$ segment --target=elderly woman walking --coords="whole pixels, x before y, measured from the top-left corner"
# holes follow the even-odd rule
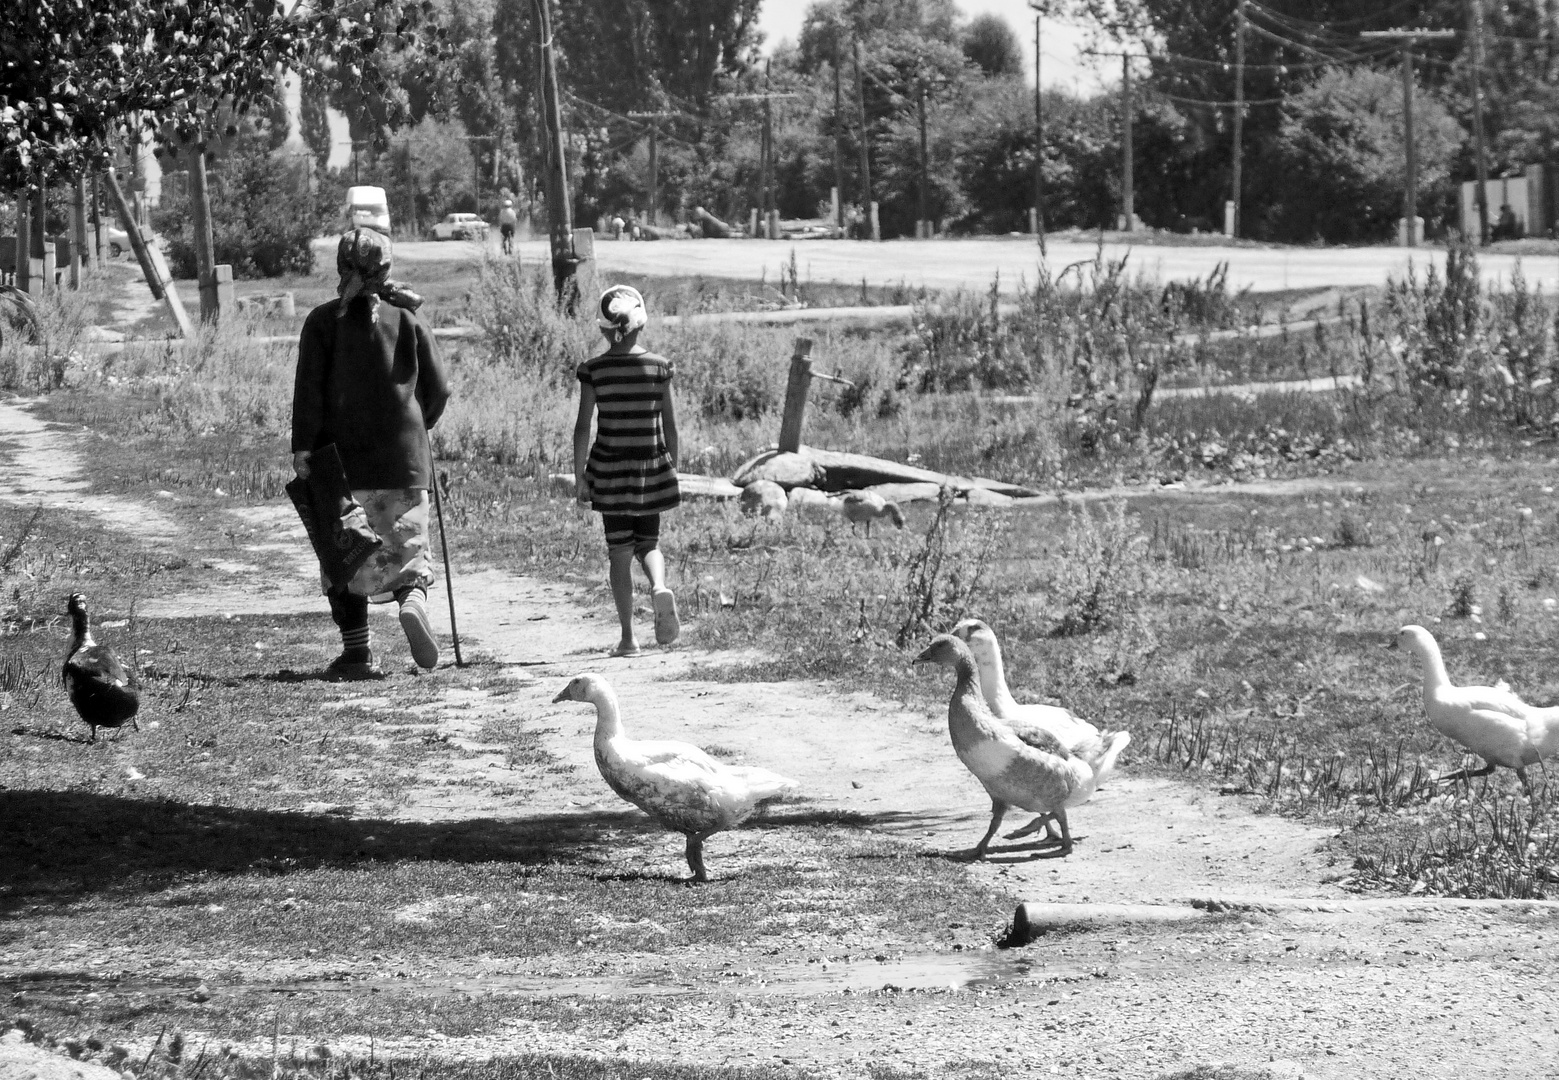
[[[368,603],[395,601],[412,656],[419,668],[435,668],[440,654],[427,615],[427,589],[434,579],[427,553],[429,485],[432,480],[428,431],[439,420],[450,393],[430,332],[414,313],[422,298],[389,278],[392,246],[386,236],[359,228],[342,237],[338,248],[339,298],[316,307],[309,313],[301,334],[295,384],[291,445],[295,472],[307,479],[311,454],[333,443],[352,494],[383,543],[347,581],[331,580],[322,569],[322,582],[344,649],[325,671],[335,679],[365,678],[378,674],[368,623]]]

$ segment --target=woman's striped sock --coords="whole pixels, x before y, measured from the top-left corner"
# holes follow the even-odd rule
[[[369,652],[371,647],[371,629],[366,625],[359,628],[345,629],[341,630],[341,635],[344,651],[348,653]]]

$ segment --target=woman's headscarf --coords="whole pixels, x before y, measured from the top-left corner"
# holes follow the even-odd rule
[[[365,294],[370,297],[370,317],[377,320],[377,306],[380,299],[399,307],[414,311],[423,303],[422,298],[403,284],[388,279],[392,261],[390,240],[376,231],[358,228],[343,236],[338,246],[337,266],[340,277],[338,318],[345,314],[352,299]]]
[[[641,294],[629,285],[613,285],[604,291],[600,299],[598,327],[612,336],[614,342],[620,341],[629,334],[644,327],[647,322],[647,314]]]

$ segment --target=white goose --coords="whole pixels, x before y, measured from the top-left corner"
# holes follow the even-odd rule
[[[853,491],[845,493],[840,499],[839,506],[841,515],[854,526],[865,523],[867,537],[871,536],[872,521],[885,517],[901,530],[905,524],[903,513],[897,503],[885,500],[880,493],[869,491]]]
[[[952,634],[967,643],[976,663],[982,696],[994,715],[1008,724],[1021,739],[1034,745],[1042,745],[1045,739],[1054,738],[1071,753],[1088,763],[1092,772],[1091,779],[1068,800],[1067,807],[1085,803],[1113,772],[1119,755],[1131,742],[1130,732],[1122,731],[1101,734],[1097,727],[1060,706],[1018,703],[1012,696],[1005,679],[1003,660],[998,638],[987,624],[977,619],[964,619],[954,626]],[[1010,840],[1028,835],[1048,822],[1043,816],[1007,836]]]
[[[616,696],[605,679],[592,673],[575,676],[552,701],[577,701],[593,703],[598,714],[593,749],[599,772],[614,792],[669,829],[686,834],[686,857],[695,882],[708,880],[702,854],[702,844],[711,834],[734,827],[749,817],[763,802],[795,791],[800,784],[765,769],[722,764],[694,745],[673,741],[645,741],[629,739],[623,731]]]
[[[992,799],[992,818],[988,829],[971,854],[974,859],[982,858],[1010,805],[1041,814],[1040,821],[1052,817],[1061,825],[1061,855],[1069,854],[1073,847],[1064,810],[1076,793],[1092,781],[1092,768],[1053,738],[1034,736],[1042,745],[1020,738],[1008,725],[996,717],[981,697],[975,661],[965,642],[947,634],[937,636],[914,662],[934,662],[953,669],[957,679],[949,705],[949,732],[957,756],[980,781]]]
[[[1417,657],[1423,669],[1425,709],[1432,727],[1486,761],[1483,769],[1467,768],[1436,778],[1440,782],[1490,774],[1498,766],[1512,768],[1529,793],[1530,783],[1525,769],[1559,752],[1559,707],[1540,708],[1528,705],[1502,683],[1497,687],[1476,686],[1456,687],[1450,682],[1438,644],[1431,633],[1419,625],[1402,626],[1397,641]]]

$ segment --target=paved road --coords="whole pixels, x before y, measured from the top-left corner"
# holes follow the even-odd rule
[[[986,290],[998,272],[1005,292],[1022,280],[1033,281],[1038,263],[1037,247],[1027,238],[991,238],[888,241],[880,244],[845,241],[690,240],[637,243],[597,240],[596,251],[602,271],[659,276],[692,276],[777,281],[794,251],[800,278],[805,281],[919,286]],[[1139,247],[1106,243],[1104,253],[1110,259],[1129,254],[1131,268],[1164,281],[1203,278],[1222,261],[1229,264],[1229,286],[1259,291],[1379,285],[1405,275],[1411,265],[1422,276],[1430,265],[1443,266],[1444,251],[1382,247],[1353,248]],[[461,250],[474,254],[474,245],[409,241],[396,244],[396,259],[411,263],[451,259]],[[1047,248],[1052,270],[1094,258],[1095,247],[1092,243],[1052,241]],[[1559,258],[1529,256],[1521,264],[1527,279],[1551,291],[1559,284]],[[1517,261],[1515,255],[1481,255],[1484,278],[1495,284],[1509,281]],[[523,261],[540,261],[548,257],[545,240],[531,240],[517,245]]]

